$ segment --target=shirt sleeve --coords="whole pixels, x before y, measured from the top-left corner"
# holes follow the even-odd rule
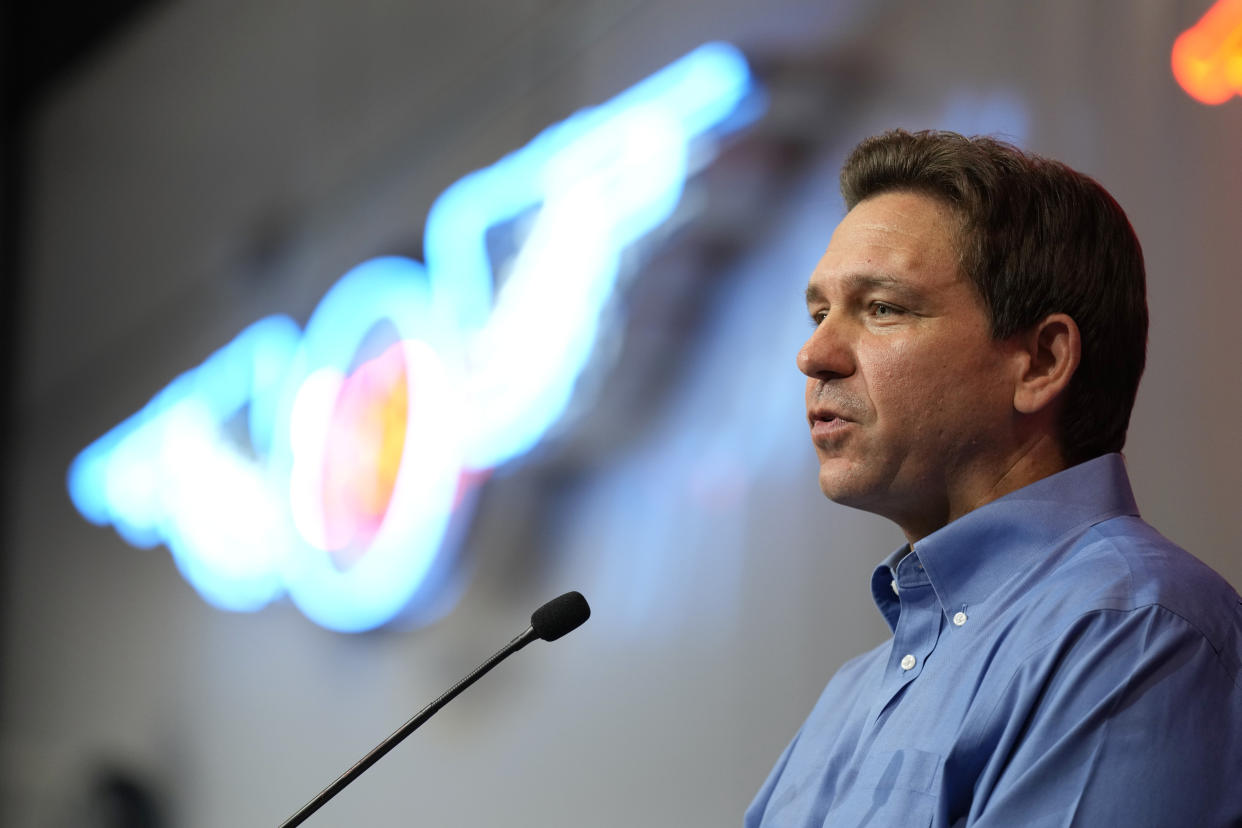
[[[788,762],[790,756],[801,735],[800,729],[780,756],[763,785],[746,811],[744,817],[743,824],[744,828],[758,828],[762,824],[764,815],[772,796],[775,787]]]
[[[1063,634],[1027,659],[1004,695],[995,715],[1004,718],[997,746],[975,784],[966,825],[981,828],[1008,826],[1242,826],[1242,697],[1237,672],[1199,631],[1178,615],[1157,605],[1125,610],[1098,610],[1082,616]]]

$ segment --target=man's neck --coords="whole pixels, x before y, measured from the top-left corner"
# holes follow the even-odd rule
[[[908,542],[912,544],[951,522],[1001,497],[1068,468],[1058,441],[1049,436],[1044,436],[1021,448],[1000,462],[991,465],[990,470],[976,473],[964,480],[959,490],[950,490],[943,506],[936,513],[906,517],[896,521],[901,528]]]

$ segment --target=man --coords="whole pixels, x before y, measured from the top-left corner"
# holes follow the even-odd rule
[[[894,638],[840,668],[746,813],[745,826],[1242,826],[1242,602],[1224,580],[1139,520],[1120,452],[1145,358],[1147,316],[1142,252],[1123,211],[1099,185],[1081,173],[990,139],[896,131],[862,142],[845,164],[840,180],[848,211],[808,281],[807,300],[814,330],[798,355],[821,488],[829,499],[885,516],[899,525],[909,541],[875,570],[870,588]]]

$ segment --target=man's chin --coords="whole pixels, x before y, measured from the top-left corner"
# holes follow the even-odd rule
[[[850,468],[841,462],[828,462],[822,464],[819,473],[819,484],[822,492],[826,498],[838,504],[862,509],[861,503],[865,502],[872,487],[868,486],[855,469]]]

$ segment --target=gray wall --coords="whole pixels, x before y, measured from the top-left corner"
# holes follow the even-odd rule
[[[520,629],[532,607],[565,589],[582,589],[595,609],[590,624],[560,643],[533,647],[459,700],[325,810],[314,824],[733,825],[834,668],[887,632],[866,593],[869,569],[901,539],[886,523],[825,503],[817,492],[792,356],[806,331],[800,289],[840,213],[834,170],[856,139],[891,125],[1020,130],[1025,144],[1095,175],[1123,203],[1146,246],[1152,322],[1149,363],[1126,454],[1144,516],[1239,585],[1242,575],[1231,511],[1242,483],[1235,309],[1242,306],[1236,263],[1242,259],[1242,99],[1212,109],[1191,101],[1170,78],[1167,50],[1207,2],[1016,3],[630,2],[301,3],[268,1],[168,4],[58,90],[34,122],[15,461],[13,523],[7,527],[0,761],[5,826],[71,825],[93,767],[116,761],[153,782],[180,826],[275,824],[392,729]],[[675,383],[644,401],[644,425],[613,445],[584,420],[571,443],[594,447],[572,463],[553,450],[502,471],[484,489],[468,539],[468,578],[458,607],[431,626],[347,637],[316,629],[285,602],[251,615],[211,610],[178,575],[165,549],[137,550],[78,517],[64,494],[65,467],[78,450],[259,316],[282,311],[301,319],[347,267],[379,253],[416,251],[427,206],[449,182],[523,144],[543,126],[608,97],[702,42],[720,37],[770,61],[797,53],[820,59],[842,97],[794,184],[754,210],[766,229],[705,290],[694,337],[670,343]]]

